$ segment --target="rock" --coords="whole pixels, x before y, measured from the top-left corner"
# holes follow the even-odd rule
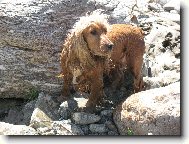
[[[135,15],[137,17],[140,15],[139,10],[141,13],[147,11],[148,9],[148,0],[138,0],[137,2],[134,0],[130,0],[126,2],[128,3],[126,3],[121,0],[117,0],[119,1],[112,1],[110,2],[115,4],[114,8],[114,12],[113,10],[112,15],[114,18],[115,19],[113,23],[130,23],[130,21],[133,15]]]
[[[106,116],[111,117],[113,113],[113,110],[105,110],[101,111],[100,115],[102,116]]]
[[[50,127],[53,121],[60,119],[60,117],[58,113],[58,109],[59,103],[55,102],[52,97],[46,94],[42,93],[40,93],[35,105],[35,108],[33,112],[31,117],[30,126],[31,126],[36,129],[42,127]]]
[[[144,77],[145,87],[146,90],[153,89],[153,88],[157,88],[169,85],[170,84],[180,81],[180,73],[177,72],[173,70],[174,71],[169,71],[169,70],[165,72],[162,74],[161,72],[158,77]]]
[[[23,114],[23,120],[26,125],[29,125],[31,118],[33,112],[35,108],[36,100],[35,100],[28,102],[23,108],[22,110]]]
[[[105,125],[106,124],[91,124],[90,123],[89,128],[92,133],[104,133],[108,131],[108,130]]]
[[[114,131],[108,131],[108,135],[113,136],[118,136],[119,134]]]
[[[39,128],[46,127],[50,127],[53,122],[51,118],[48,118],[50,117],[43,112],[43,111],[38,108],[34,108],[36,109],[34,110],[32,115],[31,117],[30,126],[36,129]]]
[[[40,109],[43,113],[46,113],[44,114],[49,116],[48,117],[54,121],[54,120],[58,120],[60,117],[59,113],[58,112],[59,107],[60,103],[58,102],[57,101],[55,96],[52,96],[48,94],[46,94],[42,92],[43,93],[39,93],[39,95],[35,105],[35,109],[36,108]]]
[[[160,17],[170,20],[179,24],[180,24],[180,14],[176,13],[162,12],[160,13]]]
[[[155,2],[163,6],[171,0],[150,0],[151,2]]]
[[[24,124],[23,119],[23,115],[22,108],[24,104],[24,100],[18,99],[0,99],[0,121],[2,121],[8,123],[20,125]]]
[[[117,107],[113,115],[113,118],[116,125],[120,134],[123,135],[127,135],[129,128],[134,134],[135,135],[148,135],[146,134],[151,133],[154,135],[180,135],[180,82],[178,82],[168,86],[145,91],[137,93],[132,95],[121,104]]]
[[[77,112],[73,114],[72,117],[75,123],[77,124],[81,124],[82,125],[94,123],[99,121],[100,120],[100,116],[93,114],[86,113],[82,112]]]
[[[86,105],[86,104],[88,100],[87,98],[83,97],[84,94],[81,95],[77,93],[74,95],[72,96],[74,97],[70,97],[70,99],[66,101],[65,101],[61,104],[59,109],[58,111],[61,116],[62,119],[70,119],[72,114],[79,109],[81,109],[87,106]]]
[[[77,98],[79,97],[74,97],[74,99],[77,103],[77,107],[79,108],[83,108],[86,107],[86,102],[87,104],[88,99],[84,97],[81,97]],[[87,96],[88,96],[88,95],[87,94]]]
[[[90,132],[89,127],[88,125],[79,125],[79,126],[84,133],[84,135],[89,135]]]
[[[21,124],[21,122],[23,119],[23,115],[22,111],[21,111],[18,109],[10,109],[8,113],[8,115],[9,116],[5,117],[4,122],[12,124]],[[23,122],[22,124],[24,124]]]
[[[61,121],[54,121],[52,125],[52,128],[56,131],[56,135],[84,135],[84,133],[80,127],[76,126],[76,125],[71,123],[71,124],[62,123]]]
[[[167,11],[176,10],[179,14],[180,12],[180,1],[176,0],[170,0],[170,1],[166,3],[163,7],[165,11]]]
[[[71,115],[77,107],[77,103],[76,102],[72,100],[70,100],[63,102],[60,106],[60,107],[58,111],[60,114],[62,119],[66,120],[67,119],[71,118]]]
[[[174,10],[170,10],[170,13],[177,14],[178,14],[178,11]]]
[[[22,125],[17,125],[9,124],[4,122],[0,122],[0,135],[35,135],[39,134],[35,131],[36,130],[28,126]]]
[[[147,90],[161,87],[163,86],[163,83],[161,81],[162,79],[157,78],[159,77],[144,77],[143,79],[145,83],[145,90]]]
[[[105,110],[101,111],[100,115],[101,119],[100,119],[99,123],[105,123],[107,121],[112,121],[113,110]]]
[[[151,53],[154,56],[162,54],[162,50],[159,49],[165,47],[166,48],[164,52],[164,53],[171,49],[178,48],[176,47],[180,48],[179,45],[176,45],[180,42],[179,41],[175,41],[176,38],[177,40],[180,35],[180,26],[174,22],[171,21],[166,19],[160,18],[159,18],[154,21],[153,26],[151,29],[150,33],[145,37],[146,47],[147,45],[148,50],[147,54],[151,56],[152,56]],[[167,37],[170,36],[166,34],[170,34],[171,32],[172,37]],[[167,42],[165,45],[164,41],[167,40]],[[153,46],[151,45],[149,44],[153,44]],[[149,59],[150,61],[150,56]]]
[[[117,133],[118,133],[117,129],[115,125],[112,121],[107,121],[104,123],[107,128],[111,131],[113,131]]]
[[[21,80],[19,81],[15,79],[11,79],[11,74],[9,75],[5,72],[6,73],[2,72],[2,76],[4,76],[0,78],[0,83],[1,87],[0,92],[0,98],[17,98],[28,99],[30,100],[38,96],[38,92],[37,88],[30,83],[24,80]],[[12,75],[14,73],[13,71]],[[5,73],[6,75],[6,76],[4,75]],[[1,48],[0,50],[1,52]],[[9,71],[8,69],[7,71]]]
[[[80,127],[79,127],[74,124],[65,122],[66,121],[53,121],[50,126],[46,127],[40,127],[36,130],[40,133],[38,134],[45,135],[84,135],[84,134]]]
[[[40,136],[41,135],[54,135],[57,133],[54,131],[55,130],[50,127],[39,127],[37,130]]]
[[[160,18],[159,18],[154,21],[154,23],[149,33],[145,38],[145,40],[147,48],[147,52],[145,56],[144,57],[144,68],[143,72],[144,80],[146,83],[146,89],[149,89],[156,88],[168,85],[175,82],[180,81],[180,26],[174,22]],[[150,67],[150,73],[147,72]]]
[[[163,9],[160,4],[156,3],[152,2],[154,3],[149,3],[148,5],[148,9],[150,9],[152,11],[161,11]]]
[[[73,25],[78,17],[82,15],[82,13],[87,12],[87,3],[82,1],[54,1],[52,2],[39,0],[41,1],[29,0],[31,1],[13,2],[14,1],[8,2],[4,0],[0,2],[0,17],[2,20],[0,23],[0,48],[1,46],[0,53],[1,53],[0,58],[1,63],[0,70],[1,75],[0,82],[1,87],[0,92],[0,97],[5,98],[15,97],[27,99],[27,95],[31,93],[31,89],[46,92],[50,94],[60,94],[62,87],[62,78],[57,77],[60,73],[59,54],[62,48],[61,49],[62,44],[67,32]],[[91,4],[90,6],[91,10],[95,8],[93,3],[93,8]],[[75,6],[75,10],[72,9],[73,5]],[[16,4],[21,3],[18,5]]]

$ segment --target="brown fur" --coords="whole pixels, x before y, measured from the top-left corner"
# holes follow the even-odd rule
[[[112,85],[115,87],[122,80],[123,76],[122,70],[127,68],[133,73],[134,77],[134,87],[136,91],[140,91],[142,82],[141,72],[141,68],[143,61],[143,54],[145,49],[142,31],[138,28],[130,25],[120,24],[116,24],[110,26],[106,20],[105,15],[97,13],[93,13],[93,14],[82,18],[76,23],[72,31],[68,36],[65,42],[61,55],[61,63],[64,83],[63,92],[63,96],[66,97],[70,95],[70,86],[73,84],[76,88],[81,89],[80,85],[86,87],[84,86],[88,86],[90,91],[90,95],[89,99],[87,103],[87,107],[93,107],[100,102],[103,96],[105,95],[103,89],[104,84],[103,79],[103,73],[113,75],[117,74],[118,76],[114,81]]]
[[[143,33],[141,29],[137,27],[131,25],[121,24],[113,24],[115,25],[111,25],[111,29],[112,30],[107,33],[108,38],[114,43],[114,47],[112,52],[111,55],[111,63],[110,76],[116,73],[116,80],[114,80],[112,86],[115,87],[118,85],[123,78],[124,74],[123,75],[124,70],[127,70],[131,72],[134,77],[134,82],[133,86],[135,92],[140,92],[138,91],[142,90],[143,84],[142,76],[141,74],[141,70],[143,62],[143,55],[145,51],[145,46]]]

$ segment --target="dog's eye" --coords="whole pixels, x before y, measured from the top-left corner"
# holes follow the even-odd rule
[[[97,31],[96,30],[92,30],[90,33],[93,35],[97,35]]]

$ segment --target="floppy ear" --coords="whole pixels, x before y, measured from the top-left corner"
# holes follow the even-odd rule
[[[92,58],[90,54],[90,52],[88,48],[87,42],[84,40],[83,33],[81,32],[79,33],[73,33],[71,37],[70,38],[70,48],[69,46],[70,51],[73,51],[76,56],[79,60],[80,61],[80,65],[87,67],[94,67],[94,63],[95,64],[93,59]]]

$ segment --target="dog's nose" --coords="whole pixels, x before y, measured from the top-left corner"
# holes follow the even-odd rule
[[[107,48],[110,50],[112,50],[113,46],[113,44],[107,44]]]

